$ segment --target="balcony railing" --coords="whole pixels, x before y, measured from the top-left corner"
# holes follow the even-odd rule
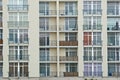
[[[60,61],[78,61],[78,57],[76,56],[60,56],[59,60],[60,58]]]
[[[84,15],[89,15],[93,14],[100,15],[102,14],[102,10],[100,9],[91,10],[89,9],[84,9],[83,12]]]
[[[0,40],[0,44],[3,44],[3,40],[1,38]]]
[[[120,25],[108,25],[107,30],[110,31],[120,30]]]
[[[9,61],[13,61],[20,60],[26,61],[27,60],[28,62],[29,59],[29,55],[9,55]]]
[[[10,72],[8,73],[9,75],[9,77],[25,77],[29,77],[29,72],[23,72],[19,73],[21,75],[19,76],[18,73]]]
[[[3,55],[0,55],[0,61],[4,60],[3,59]]]
[[[0,10],[4,10],[2,9],[3,7],[1,4],[0,6]],[[1,2],[0,1],[0,3],[1,3]]]
[[[83,30],[102,30],[102,25],[83,25]]]
[[[84,76],[87,77],[96,77],[94,76],[98,77],[102,77],[102,72],[99,71],[95,72],[90,72],[86,71],[88,72],[84,72]]]
[[[57,25],[40,25],[40,31],[57,31]]]
[[[108,56],[108,61],[120,61],[120,56]]]
[[[25,27],[29,27],[29,22],[27,21],[8,21],[8,27],[14,27],[19,28],[17,27],[21,28]]]
[[[107,9],[107,15],[120,15],[120,9]]]
[[[51,72],[46,74],[46,72],[44,73],[40,73],[40,77],[57,77],[57,72]]]
[[[120,72],[108,72],[108,76],[119,77],[120,77]]]
[[[40,56],[40,61],[57,61],[57,57],[55,56]]]
[[[59,44],[61,46],[78,46],[78,41],[60,41]]]
[[[8,11],[28,11],[28,5],[8,5]]]
[[[60,31],[77,31],[78,30],[77,25],[60,25],[59,28]]]
[[[59,13],[60,16],[65,16],[69,15],[70,16],[74,16],[78,14],[77,10],[74,10],[70,12],[71,11],[64,10],[60,10]]]
[[[60,76],[63,77],[78,77],[78,72],[60,72]]]
[[[0,27],[3,27],[3,23],[1,18],[0,21]]]
[[[43,15],[56,15],[57,13],[57,11],[55,10],[40,10],[40,16]]]
[[[84,45],[88,46],[86,45],[90,46],[91,45],[97,46],[101,46],[102,44],[102,40],[94,41],[96,40],[91,41],[93,40],[83,40]]]
[[[56,46],[57,45],[57,41],[55,40],[47,41],[43,41],[45,40],[40,39],[40,46]]]
[[[102,56],[82,56],[84,57],[84,61],[102,61]]]
[[[112,40],[115,39],[114,37],[110,39],[108,37],[108,46],[120,46],[120,41],[118,40]]]
[[[25,39],[27,40],[15,38],[14,39],[10,38],[8,40],[9,45],[10,44],[28,44],[29,43],[29,39],[27,38]]]

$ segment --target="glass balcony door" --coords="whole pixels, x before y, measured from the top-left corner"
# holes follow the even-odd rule
[[[40,61],[49,61],[50,53],[48,48],[41,48],[40,51]]]
[[[49,30],[49,18],[40,18],[40,30]]]
[[[40,45],[43,46],[49,46],[50,43],[49,38],[50,40],[49,34],[50,33],[40,33]]]

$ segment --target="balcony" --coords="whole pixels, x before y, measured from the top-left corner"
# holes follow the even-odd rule
[[[114,16],[120,15],[120,9],[107,9],[107,15],[116,15]]]
[[[93,46],[91,45],[97,46],[101,46],[102,44],[102,40],[94,41],[96,40],[90,41],[92,40],[85,40],[83,42],[85,47],[86,46]]]
[[[101,15],[102,13],[102,9],[91,10],[89,9],[84,9],[83,12],[84,15],[93,15],[91,14],[97,15]]]
[[[61,61],[78,61],[78,56],[60,56],[59,59]]]
[[[0,61],[3,61],[3,55],[0,55]]]
[[[40,25],[40,31],[43,31],[41,32],[46,31],[57,31],[57,25]]]
[[[27,27],[28,29],[29,25],[29,21],[8,21],[8,27],[15,28],[22,28]]]
[[[57,56],[40,56],[40,61],[57,61]]]
[[[107,30],[110,31],[120,31],[120,25],[108,25]]]
[[[86,71],[85,73],[84,71],[84,76],[87,77],[102,77],[102,72],[98,71],[94,72],[90,72]]]
[[[77,25],[60,25],[59,27],[59,31],[64,31],[62,32],[67,31],[78,31]]]
[[[78,14],[77,10],[74,10],[70,12],[71,11],[64,10],[60,10],[59,13],[60,16],[77,16]]]
[[[18,73],[19,72],[15,71],[17,73],[11,72],[7,73],[9,74],[9,77],[18,77]],[[19,75],[20,73],[20,77],[29,77],[29,72],[20,72]]]
[[[3,40],[1,38],[0,40],[0,44],[3,44]]]
[[[0,27],[3,27],[3,23],[1,18],[0,21]]]
[[[63,76],[66,77],[78,77],[78,72],[63,72]]]
[[[28,61],[29,59],[29,55],[9,55],[9,61],[18,61],[16,60],[24,61]]]
[[[83,30],[102,30],[102,25],[98,24],[100,25],[83,25]]]
[[[59,41],[59,45],[62,46],[78,46],[78,41]]]
[[[83,56],[85,62],[86,61],[102,61],[102,56]]]
[[[48,41],[49,40],[46,41],[42,39],[40,39],[40,46],[57,46],[57,41],[56,40],[52,40]]]
[[[8,11],[28,11],[28,5],[8,5]]]
[[[57,72],[48,72],[50,73],[45,74],[47,73],[40,73],[40,77],[57,77]]]
[[[52,16],[53,14],[53,16],[56,15],[57,15],[57,11],[55,10],[40,10],[39,12],[40,16],[45,16],[43,15],[50,16],[48,15]]]
[[[108,40],[108,46],[120,46],[120,41],[118,40],[114,40],[110,39],[112,40],[111,42],[109,38]]]

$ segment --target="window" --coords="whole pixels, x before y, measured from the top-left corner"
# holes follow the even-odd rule
[[[40,61],[49,61],[50,52],[48,48],[41,48],[40,51]]]
[[[40,46],[45,46],[49,45],[50,41],[49,43],[49,33],[40,33],[40,40],[39,38],[40,42]]]
[[[50,74],[50,64],[48,63],[41,63],[40,66],[40,76],[43,77],[51,75]]]
[[[102,10],[101,12],[101,1],[100,0],[98,1],[85,1],[83,2],[84,6],[83,4],[84,11],[84,14],[101,14]]]
[[[71,48],[67,48],[66,51],[66,56],[72,56],[70,57],[77,56],[77,49]]]
[[[19,77],[17,76],[24,77],[28,77],[28,63],[15,63],[9,63],[9,76],[12,77]],[[20,70],[19,74],[21,75],[18,75],[18,70],[19,68]],[[18,64],[21,66],[18,68]]]
[[[75,2],[65,2],[65,14],[68,15],[76,15],[77,13],[77,3]]]
[[[66,72],[77,72],[77,64],[75,63],[66,63]]]
[[[101,45],[102,44],[101,37],[101,32],[84,32],[84,45]]]
[[[84,76],[102,76],[102,64],[100,63],[84,63]]]
[[[120,44],[120,33],[118,32],[116,33],[108,33],[108,46],[119,46]]]
[[[77,34],[75,33],[65,33],[65,40],[68,41],[76,41],[77,39]]]
[[[77,18],[65,18],[65,30],[73,30],[77,29]]]
[[[84,23],[82,24],[84,24],[83,29],[86,30],[101,30],[102,26],[101,25],[101,17],[96,16],[90,17],[86,17],[85,15],[84,19]]]
[[[18,46],[9,46],[9,60],[28,60],[28,46],[20,46],[18,47]],[[18,50],[20,50],[18,51]],[[19,52],[19,53],[18,52]]]
[[[9,0],[9,5],[24,5],[28,4],[28,0]]]
[[[4,39],[3,38],[3,31],[4,30],[0,29],[0,40]]]
[[[120,15],[120,2],[116,1],[117,2],[108,2],[107,5],[107,14],[110,15]]]
[[[101,47],[84,47],[84,61],[101,61],[102,59],[102,51]]]
[[[49,28],[49,18],[40,18],[40,30],[48,30]]]
[[[49,15],[49,2],[40,2],[39,5],[39,10],[40,8],[39,12],[40,10],[40,15]]]
[[[3,65],[4,64],[0,63],[0,76],[4,75],[3,74]]]
[[[28,30],[26,29],[19,29],[21,30],[13,29],[9,29],[9,43],[15,44],[18,43],[25,43],[23,44],[28,43]]]

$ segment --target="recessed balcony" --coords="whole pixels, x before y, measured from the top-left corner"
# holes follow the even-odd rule
[[[57,31],[57,25],[40,25],[40,31],[43,31],[41,32],[46,31]]]
[[[108,25],[107,30],[110,31],[120,31],[120,25]]]
[[[99,71],[94,72],[90,71],[92,72],[86,71],[84,73],[85,78],[86,77],[102,77],[103,72]]]
[[[102,30],[102,25],[101,24],[97,25],[88,25],[84,24],[83,26],[83,30]]]
[[[59,41],[59,45],[62,46],[78,46],[78,41]]]
[[[91,46],[92,45],[97,46],[101,46],[102,44],[102,40],[93,40],[93,42],[90,38],[89,40],[85,40],[83,41],[84,45],[85,46]]]
[[[66,77],[78,77],[78,72],[63,72],[65,78]]]
[[[40,61],[57,61],[57,56],[40,56]]]
[[[102,9],[97,9],[93,10],[89,9],[84,9],[83,12],[84,15],[93,15],[91,14],[97,15],[101,15],[102,13]]]
[[[8,11],[28,11],[28,5],[8,5]]]
[[[83,56],[85,62],[86,61],[102,61],[102,56]]]
[[[40,46],[57,46],[57,41],[55,40],[48,40],[46,41],[42,39],[40,39]]]
[[[57,72],[53,72],[53,70],[51,73],[51,70],[48,74],[44,73],[46,72],[40,73],[40,77],[57,77]]]

